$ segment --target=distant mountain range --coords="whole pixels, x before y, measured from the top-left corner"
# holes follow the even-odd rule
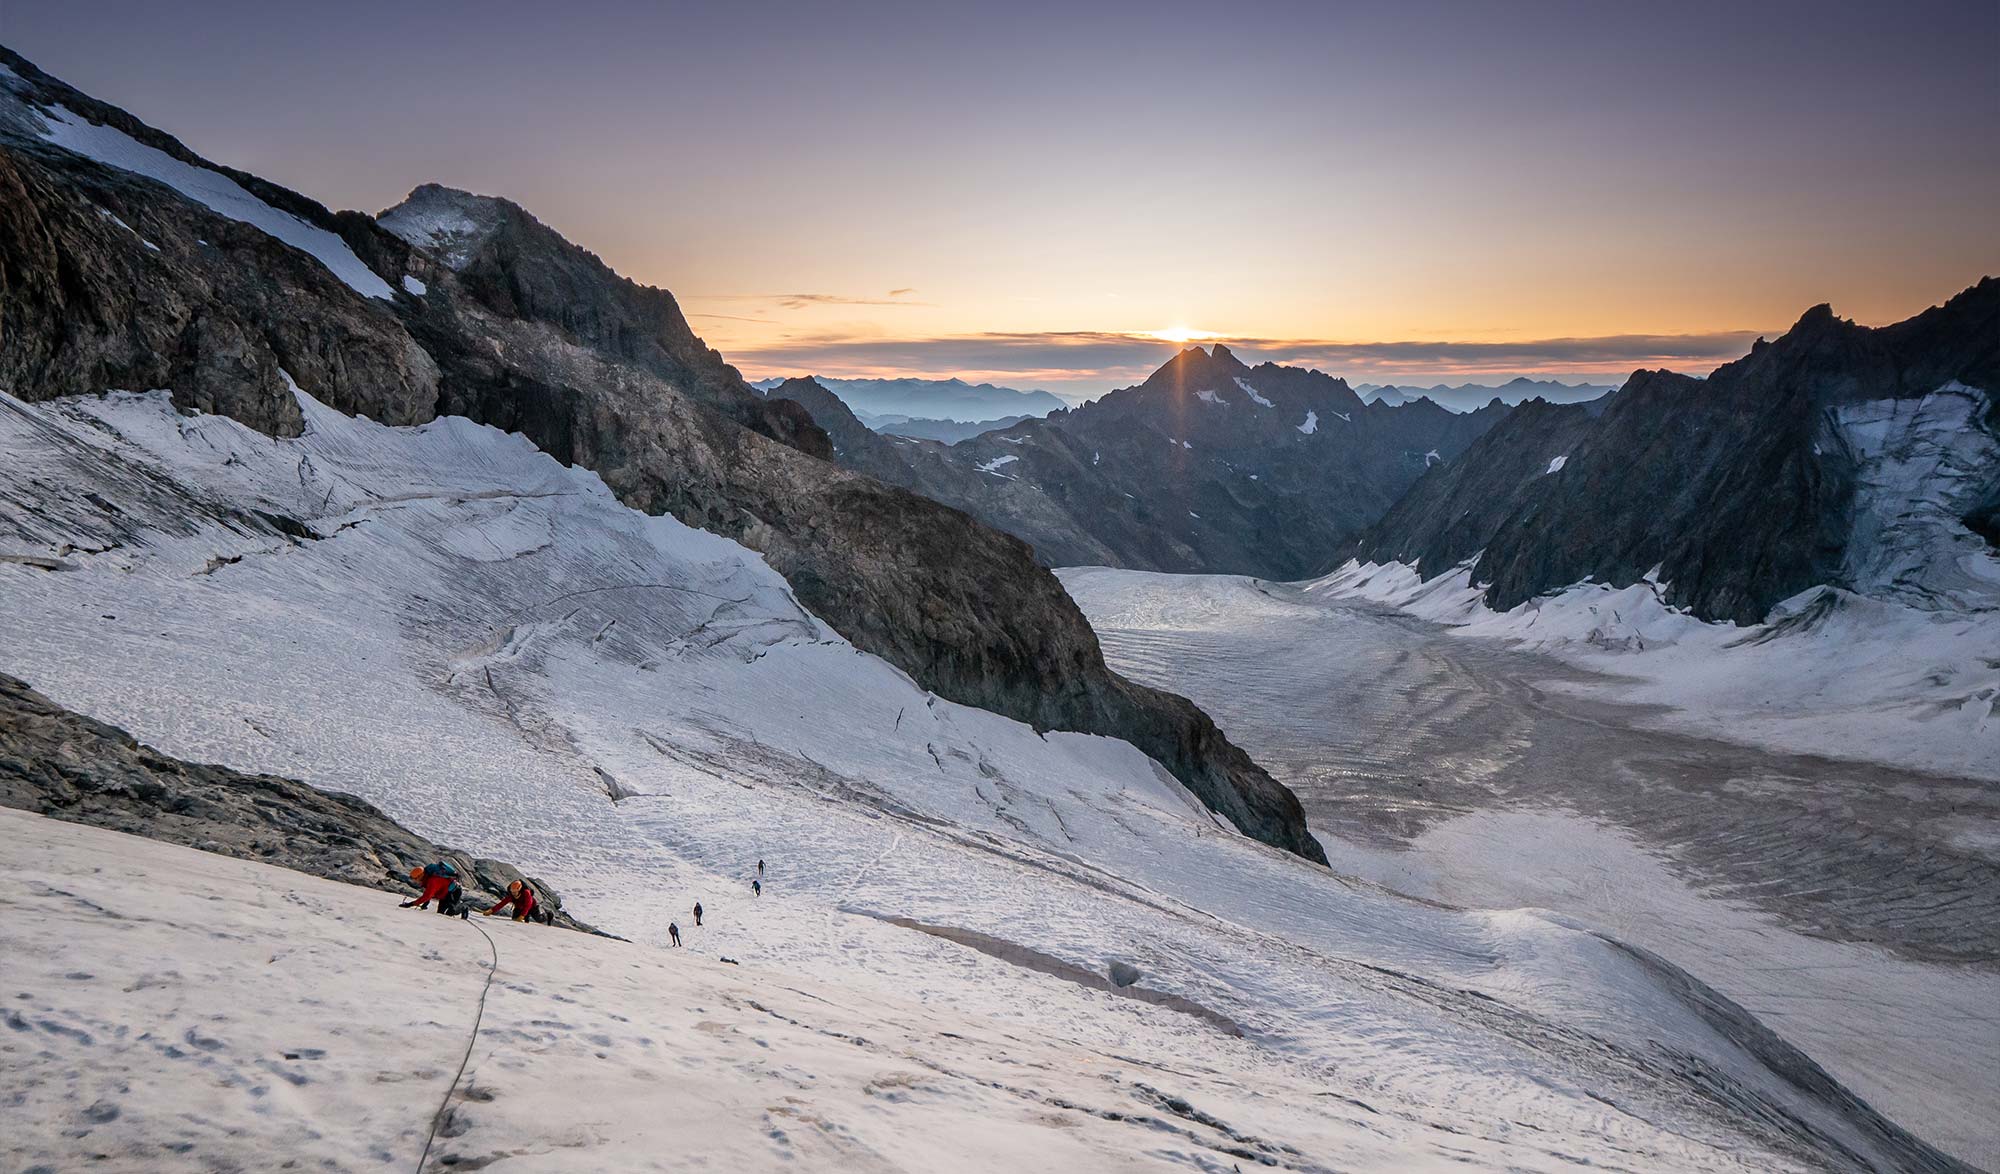
[[[856,412],[863,423],[878,432],[889,435],[935,440],[947,444],[955,444],[986,432],[1007,428],[1033,417],[1023,414],[966,423],[952,420],[913,418],[898,416],[872,416]]]
[[[1459,415],[1427,401],[1398,406],[1365,403],[1344,382],[1318,372],[1269,364],[1251,368],[1218,343],[1211,351],[1189,346],[1140,384],[1082,405],[951,444],[873,433],[842,399],[813,379],[788,380],[769,393],[801,403],[833,439],[836,461],[958,508],[1033,545],[1038,559],[1052,565],[1096,564],[1169,571],[1242,573],[1287,580],[1323,570],[1352,537],[1374,522],[1432,465],[1451,459],[1511,410],[1502,404]]]
[[[940,380],[909,378],[888,380],[848,379],[814,376],[816,380],[866,421],[872,417],[899,417],[904,420],[931,419],[970,423],[1006,417],[1040,416],[1067,407],[1066,402],[1044,390],[1025,391],[988,384],[969,384],[956,378]],[[771,378],[754,382],[753,386],[767,392],[786,382],[785,378]]]
[[[1708,620],[1759,622],[1781,601],[1820,584],[1928,608],[1975,610],[2000,606],[2000,575],[1991,569],[2000,540],[2000,319],[2000,280],[1988,278],[1942,305],[1896,325],[1870,329],[1815,306],[1775,343],[1759,340],[1747,356],[1698,379],[1665,371],[1641,371],[1607,399],[1586,405],[1527,403],[1474,443],[1458,461],[1430,472],[1350,549],[1362,560],[1411,562],[1428,578],[1468,560],[1490,606],[1500,610],[1586,580],[1620,587],[1652,580],[1667,602]]]
[[[1394,405],[1426,398],[1451,411],[1466,412],[1482,408],[1496,399],[1510,406],[1538,398],[1556,404],[1584,402],[1604,396],[1614,389],[1611,385],[1567,384],[1552,380],[1535,380],[1519,377],[1500,385],[1464,384],[1453,386],[1440,384],[1426,387],[1364,383],[1353,387],[1364,400]]]

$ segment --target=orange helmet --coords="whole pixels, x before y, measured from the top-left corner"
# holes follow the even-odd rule
[[[520,892],[523,886],[521,881],[515,881],[508,884],[507,891],[511,894],[516,894]]]
[[[414,882],[421,882],[424,878],[425,870],[422,866],[411,868],[409,875],[410,879]]]

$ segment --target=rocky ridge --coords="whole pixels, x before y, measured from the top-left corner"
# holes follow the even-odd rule
[[[1359,558],[1416,561],[1429,577],[1477,553],[1473,578],[1496,610],[1587,580],[1623,587],[1650,577],[1663,585],[1665,601],[1704,619],[1748,624],[1763,621],[1774,605],[1818,584],[1862,590],[1859,569],[1884,535],[1869,513],[1910,508],[1950,513],[1951,523],[1978,534],[2000,506],[2000,462],[1990,458],[2000,431],[2000,279],[1988,278],[1939,306],[1891,327],[1865,328],[1815,306],[1787,333],[1701,379],[1665,371],[1639,371],[1594,414],[1587,406],[1520,409],[1453,467],[1435,471],[1347,551]],[[1915,426],[1919,407],[1939,395],[1983,402],[1946,426],[1953,436],[1890,431]]]

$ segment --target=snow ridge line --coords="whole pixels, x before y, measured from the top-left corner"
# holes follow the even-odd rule
[[[425,1145],[415,1170],[417,1174],[422,1174],[438,1131],[449,1109],[450,1099],[465,1071],[483,1020],[483,1013],[494,977],[497,972],[497,945],[481,926],[471,923],[467,919],[466,923],[480,933],[488,942],[491,960],[487,976],[478,1001],[473,1026],[458,1068],[431,1120]]]

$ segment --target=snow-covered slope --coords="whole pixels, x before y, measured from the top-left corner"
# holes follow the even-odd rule
[[[0,397],[1,666],[61,703],[120,724],[167,752],[360,793],[417,831],[510,859],[555,883],[579,915],[653,945],[677,917],[695,953],[739,958],[770,994],[802,974],[839,984],[852,999],[913,998],[939,1023],[990,1019],[1027,1040],[1006,1059],[1025,1073],[1051,1038],[1110,1064],[1176,1072],[1179,1084],[1146,1084],[1230,1123],[1133,1131],[1125,1162],[1222,1170],[1246,1151],[1293,1168],[1472,1165],[1541,1169],[1588,1162],[1646,1168],[1918,1167],[1940,1160],[1860,1106],[1752,1020],[1670,970],[1562,920],[1524,911],[1474,915],[1402,900],[1226,831],[1158,766],[1121,741],[1050,732],[933,698],[885,663],[858,652],[798,605],[786,583],[744,547],[620,505],[593,474],[559,465],[523,440],[452,417],[406,430],[342,416],[301,395],[304,435],[276,441],[222,417],[176,415],[163,392],[36,404]],[[811,1055],[768,1040],[756,1060],[827,1146],[860,1130],[813,1107]],[[161,1032],[127,1013],[95,1031],[49,1011],[36,1018],[108,1038]],[[495,1129],[619,1140],[539,1113]],[[121,1081],[106,1051],[69,1051],[80,1083]],[[245,926],[260,952],[290,948],[281,927]],[[1122,993],[1097,979],[1115,961],[1142,975]],[[279,1076],[271,1102],[295,1105],[313,1094]],[[528,1065],[529,1089],[562,1084],[565,1070]],[[1030,1148],[1043,1161],[1076,1154],[1060,1136]],[[429,998],[419,972],[398,971],[390,985]],[[947,1106],[957,1094],[920,1087],[896,1095]],[[757,858],[771,865],[762,898],[746,889]],[[683,911],[698,898],[710,923],[695,931]],[[586,1082],[581,1099],[622,1103]],[[340,955],[338,937],[302,947]]]
[[[1251,1124],[1260,1107],[1210,1095],[1182,1072],[1110,1056],[1015,1026],[755,965],[730,966],[704,950],[671,951],[506,923],[479,927],[399,909],[387,895],[281,870],[0,809],[0,865],[10,877],[0,944],[8,960],[9,1002],[0,1015],[16,1045],[0,1055],[12,1092],[0,1153],[8,1169],[68,1169],[86,1151],[97,1169],[275,1169],[283,1162],[334,1170],[414,1168],[440,1105],[445,1109],[426,1169],[708,1169],[1017,1170],[1033,1162],[1070,1170],[1227,1169],[1230,1161],[1303,1157],[1223,1123]],[[462,1078],[453,1081],[476,1019],[480,1027]],[[494,957],[492,991],[480,997]]]

